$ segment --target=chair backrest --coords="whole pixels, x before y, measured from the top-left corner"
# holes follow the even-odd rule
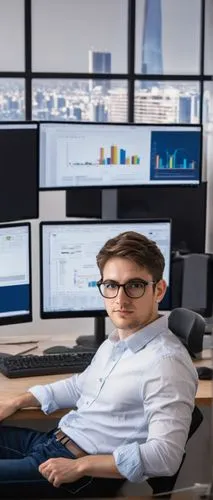
[[[191,354],[195,354],[201,351],[202,349],[203,336],[205,331],[205,321],[202,316],[195,312],[184,308],[176,308],[170,314],[168,323],[171,330],[182,342]],[[173,490],[178,476],[185,459],[185,452],[180,465],[176,473],[172,476],[165,476],[150,478],[147,481],[153,490],[153,494],[162,494]],[[196,431],[200,425],[203,419],[203,416],[199,408],[195,406],[192,414],[192,418],[187,441]],[[162,495],[168,497],[171,495]]]
[[[175,308],[170,314],[168,320],[168,324],[169,328],[181,341],[188,350],[191,355],[196,354],[202,351],[203,342],[203,338],[205,331],[205,321],[203,317],[199,314],[191,310],[183,308]]]

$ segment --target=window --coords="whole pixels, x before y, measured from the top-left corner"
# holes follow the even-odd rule
[[[51,79],[37,80],[33,80],[33,98],[32,115],[34,120],[52,120],[93,121],[103,122],[112,121],[127,121],[127,85],[125,81],[104,79],[95,80],[79,79],[65,79],[55,80]]]
[[[213,39],[213,0],[206,0],[205,3],[205,60],[204,71],[206,75],[212,75],[213,73],[213,59],[212,55]]]
[[[199,123],[200,117],[200,96],[199,83],[194,81],[190,82],[184,81],[158,81],[138,80],[135,84],[134,113],[134,118],[136,122],[153,123],[190,123],[194,124]]]
[[[0,78],[0,121],[22,120],[26,119],[25,118],[25,83],[24,79],[6,78]]]
[[[136,73],[149,74],[198,74],[200,69],[199,67],[200,59],[200,18],[201,4],[200,0],[136,0],[136,59],[135,61]]]
[[[0,55],[0,71],[24,71],[24,0],[1,0],[0,7],[0,48],[1,46]]]
[[[123,73],[127,71],[127,0],[32,0],[32,53],[33,71],[58,72],[64,72]]]
[[[212,54],[213,38],[213,0],[45,0],[0,0],[0,39],[3,49],[0,54],[0,120],[44,120],[116,122],[199,124],[208,112],[208,93],[206,84],[211,82],[213,71],[213,58]]]

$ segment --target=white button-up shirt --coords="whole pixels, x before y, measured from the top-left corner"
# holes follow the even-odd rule
[[[94,357],[91,364],[83,373],[74,375],[67,379],[43,386],[34,386],[29,391],[40,401],[42,410],[47,414],[61,408],[76,408],[65,415],[59,422],[59,427],[84,450],[90,454],[113,454],[118,469],[123,476],[134,482],[141,482],[148,477],[174,474],[180,465],[189,430],[197,386],[197,374],[188,352],[179,340],[168,328],[167,316],[162,317],[121,341],[115,330],[101,346]]]

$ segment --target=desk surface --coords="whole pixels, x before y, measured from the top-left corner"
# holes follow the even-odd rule
[[[66,378],[72,374],[55,375],[20,378],[21,379],[9,379],[0,373],[0,400],[8,399],[24,392],[30,387],[34,385],[51,383]],[[27,408],[19,411],[10,418],[10,420],[36,419],[47,418],[49,419],[54,418],[61,418],[70,409],[60,410],[46,417],[39,409],[32,409]],[[196,404],[202,406],[211,406],[213,399],[213,386],[212,381],[201,381],[200,379],[196,396]],[[202,359],[195,361],[195,366],[212,366],[211,354],[211,350],[204,350]]]

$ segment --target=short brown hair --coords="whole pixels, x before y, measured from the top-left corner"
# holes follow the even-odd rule
[[[152,276],[153,280],[157,282],[162,278],[165,264],[165,260],[163,255],[155,242],[149,239],[145,236],[139,233],[132,231],[128,231],[122,233],[106,242],[97,255],[96,260],[102,277],[105,264],[110,258],[117,257],[122,257],[131,260],[140,266],[146,268]]]

